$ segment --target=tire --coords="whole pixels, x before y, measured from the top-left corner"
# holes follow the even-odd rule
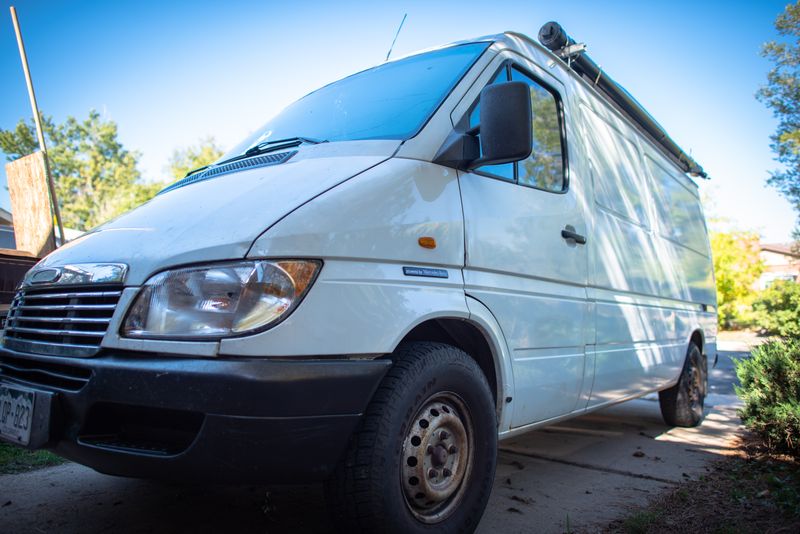
[[[343,532],[422,533],[444,533],[471,532],[477,527],[492,490],[497,456],[497,427],[494,401],[486,379],[476,362],[461,350],[442,343],[416,342],[400,346],[392,356],[394,363],[376,392],[349,444],[348,450],[325,487],[326,498],[336,526]]]
[[[707,367],[705,359],[696,344],[692,343],[689,347],[681,375],[677,384],[670,388],[659,392],[659,399],[662,416],[667,424],[671,426],[690,427],[698,426],[704,417],[704,400],[707,389]]]

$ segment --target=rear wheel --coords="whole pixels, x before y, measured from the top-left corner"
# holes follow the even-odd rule
[[[659,398],[662,415],[666,423],[672,426],[691,427],[697,426],[703,420],[704,400],[707,389],[707,369],[705,360],[696,344],[692,343],[689,347],[682,372],[677,384],[669,389],[659,392]]]
[[[476,362],[461,350],[445,344],[424,342],[402,345],[392,356],[394,364],[381,384],[350,443],[349,449],[326,487],[326,496],[338,527],[346,532],[470,532],[476,528],[491,493],[496,462],[497,432],[494,404],[488,383]]]

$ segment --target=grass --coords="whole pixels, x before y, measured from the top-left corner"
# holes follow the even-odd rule
[[[646,534],[653,525],[656,524],[661,517],[661,514],[657,511],[643,510],[645,511],[638,512],[624,520],[620,528],[627,534]]]
[[[0,474],[12,474],[26,472],[46,467],[60,464],[66,461],[62,458],[54,454],[47,451],[31,451],[10,444],[0,443]]]

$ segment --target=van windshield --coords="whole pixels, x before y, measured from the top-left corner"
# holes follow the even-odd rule
[[[242,154],[249,149],[272,141],[303,138],[317,141],[332,141],[378,139],[406,139],[413,136],[447,96],[454,86],[490,44],[485,42],[452,46],[413,56],[374,67],[325,86],[294,102],[222,157],[219,162]]]

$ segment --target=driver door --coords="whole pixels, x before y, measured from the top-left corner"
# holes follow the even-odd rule
[[[512,354],[515,390],[513,402],[512,428],[566,414],[575,410],[582,392],[586,360],[584,335],[589,319],[586,288],[587,280],[587,249],[579,240],[562,236],[564,230],[580,237],[586,235],[585,209],[579,183],[569,179],[567,141],[561,84],[556,79],[539,69],[507,63],[495,76],[491,83],[501,83],[506,80],[523,81],[530,87],[533,116],[533,144],[531,157],[516,163],[488,166],[459,174],[465,220],[466,258],[464,273],[466,293],[484,303],[498,319]],[[469,112],[470,127],[477,123],[477,106]]]

